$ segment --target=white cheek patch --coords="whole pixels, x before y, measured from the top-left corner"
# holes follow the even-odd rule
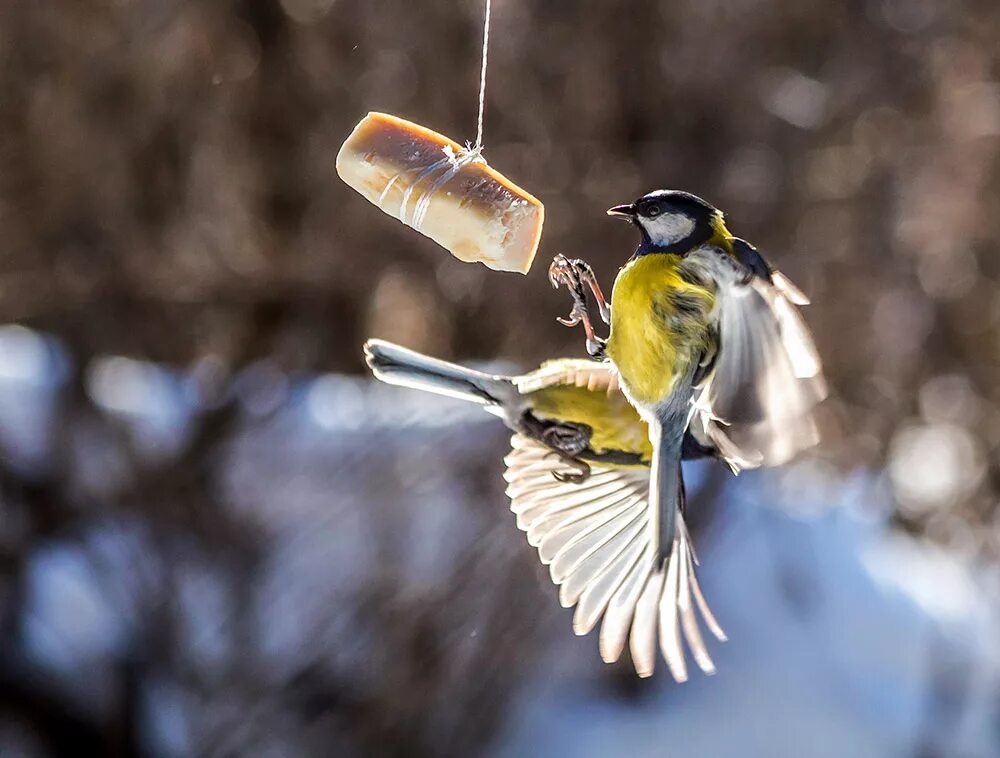
[[[689,236],[695,229],[695,221],[687,215],[681,214],[665,214],[652,219],[645,219],[641,222],[649,235],[651,242],[657,246],[669,246]]]

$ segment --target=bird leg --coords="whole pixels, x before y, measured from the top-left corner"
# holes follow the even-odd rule
[[[602,318],[606,323],[610,323],[610,308],[589,265],[579,259],[571,260],[560,254],[555,256],[549,269],[549,280],[555,290],[561,285],[565,285],[573,298],[573,306],[569,316],[556,318],[558,322],[569,327],[582,323],[584,327],[588,354],[597,359],[603,359],[606,340],[597,336],[590,321],[585,284],[589,287],[598,303]]]
[[[579,281],[587,285],[594,297],[597,303],[602,321],[607,325],[611,325],[611,308],[600,287],[596,277],[590,265],[581,259],[575,259],[570,262],[575,270]]]
[[[549,270],[550,281],[555,289],[561,283],[567,285],[578,299],[586,302],[583,285],[587,285],[596,300],[602,320],[610,326],[611,320],[611,308],[600,287],[595,274],[589,264],[581,259],[568,259],[562,254],[555,256]]]

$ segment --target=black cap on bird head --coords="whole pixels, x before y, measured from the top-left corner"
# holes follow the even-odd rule
[[[636,225],[642,234],[642,243],[637,253],[642,254],[654,252],[671,253],[682,253],[709,241],[721,230],[722,220],[721,212],[704,200],[690,193],[676,190],[657,190],[646,194],[631,204],[615,206],[607,211],[608,215],[622,218]]]

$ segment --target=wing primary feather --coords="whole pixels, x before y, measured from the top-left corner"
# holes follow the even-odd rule
[[[585,502],[613,493],[622,487],[621,481],[615,478],[602,478],[596,481],[578,485],[567,485],[559,483],[552,479],[541,478],[531,487],[524,485],[510,495],[512,499],[519,500],[528,495],[532,495],[537,505],[554,505],[570,502]]]
[[[538,544],[539,558],[546,564],[553,562],[560,556],[579,546],[585,550],[588,545],[593,545],[590,550],[597,548],[620,530],[622,523],[633,520],[628,502],[623,500],[602,511],[584,522],[579,529],[567,529],[548,534]]]
[[[531,500],[526,502],[518,499],[510,510],[518,517],[518,528],[527,529],[537,520],[557,512],[570,510],[600,500],[611,503],[626,494],[619,483],[615,485],[598,491],[586,491],[572,495],[567,495],[560,498],[551,498],[539,496],[533,496]]]
[[[553,558],[550,567],[550,575],[554,583],[561,584],[572,573],[593,553],[598,550],[617,535],[621,530],[630,527],[634,521],[642,518],[642,514],[637,515],[627,510],[607,523],[604,527],[594,531],[566,546]]]
[[[586,634],[594,627],[607,607],[611,597],[625,579],[629,568],[641,554],[643,547],[637,531],[625,546],[600,574],[588,584],[579,598],[573,624],[574,632],[578,635]]]
[[[647,550],[639,554],[622,583],[609,602],[599,637],[599,648],[602,659],[607,663],[613,663],[619,659],[624,649],[637,601],[653,564]]]
[[[576,531],[581,530],[604,512],[624,502],[630,503],[627,493],[623,498],[611,501],[599,500],[568,511],[557,511],[536,520],[527,531],[528,541],[534,546],[538,546],[544,538],[568,530]]]
[[[772,282],[777,290],[789,300],[793,304],[799,306],[810,305],[810,300],[788,277],[778,270],[774,270],[771,274]]]
[[[563,579],[560,588],[560,601],[563,607],[569,607],[578,602],[583,593],[610,568],[621,554],[631,550],[634,544],[645,543],[641,536],[645,524],[641,510],[632,521],[610,540],[577,564]]]
[[[577,485],[560,483],[550,476],[527,482],[518,482],[517,486],[509,486],[506,492],[511,499],[519,499],[526,494],[536,494],[539,503],[594,497],[610,492],[621,486],[619,481],[613,477],[600,476],[596,479],[593,475],[587,482]]]

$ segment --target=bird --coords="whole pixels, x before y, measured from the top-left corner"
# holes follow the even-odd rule
[[[680,630],[686,621],[682,588],[689,579],[685,530],[681,527],[685,505],[681,465],[683,439],[693,429],[737,469],[781,464],[819,440],[813,410],[827,395],[819,354],[797,307],[809,303],[804,294],[749,243],[729,233],[722,211],[689,192],[659,189],[607,212],[638,227],[640,245],[617,273],[609,302],[604,296],[588,264],[558,255],[548,271],[554,287],[566,283],[574,297],[573,311],[561,322],[570,326],[583,322],[590,356],[609,362],[616,373],[622,392],[648,426],[653,451],[648,506],[646,549],[640,570],[607,579],[620,583],[610,603],[635,607],[629,642],[633,660],[649,663],[655,656],[656,641],[676,680],[685,674]],[[589,287],[610,330],[606,340],[597,336],[590,321],[584,287]]]
[[[386,383],[454,397],[482,405],[486,411],[500,417],[513,433],[504,476],[516,522],[549,570],[552,581],[560,587],[559,599],[562,607],[576,606],[572,627],[578,635],[588,634],[603,617],[598,645],[602,659],[610,664],[622,657],[636,605],[620,591],[622,578],[631,585],[646,579],[645,556],[650,552],[650,468],[654,450],[646,423],[623,395],[613,366],[587,359],[560,358],[547,361],[534,371],[515,376],[490,374],[433,358],[378,338],[364,343],[365,358],[375,377]],[[678,556],[682,556],[684,581],[676,589],[685,639],[700,669],[710,674],[716,670],[700,630],[696,611],[715,637],[725,642],[726,636],[706,601],[695,574],[696,558],[682,514],[678,519]],[[681,455],[685,460],[721,456],[708,440],[694,428],[683,438]],[[636,671],[642,677],[653,674],[655,658],[632,656]],[[673,672],[679,682],[687,678],[685,662]],[[651,619],[634,622],[648,625]]]

